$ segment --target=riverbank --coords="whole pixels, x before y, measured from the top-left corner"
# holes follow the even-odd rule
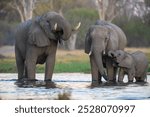
[[[56,54],[56,62],[55,66],[54,73],[59,73],[66,72],[73,73],[77,72],[88,73],[90,72],[90,68],[89,59],[87,54],[85,54],[83,50],[68,51],[62,50],[58,50]],[[0,73],[15,73],[17,72],[16,67],[15,59],[13,55],[12,56],[12,53],[10,57],[7,56],[5,59],[4,57],[0,59]],[[45,66],[43,65],[37,65],[37,67],[36,72],[39,73],[43,73],[44,71]]]
[[[67,72],[72,73],[79,72],[86,73],[90,73],[90,64],[88,55],[84,53],[84,50],[67,51],[65,50],[58,50],[56,54],[56,62],[55,66],[54,73],[60,73]],[[11,50],[11,47],[5,47],[4,49],[0,48],[0,54],[2,57],[0,59],[0,73],[16,73],[16,67],[14,51],[14,47],[13,46]],[[147,56],[150,64],[150,48],[127,48],[126,51],[131,52],[139,50],[145,52]],[[44,71],[44,65],[37,65],[36,73],[43,73]],[[150,72],[150,65],[149,63],[149,68],[148,72]]]

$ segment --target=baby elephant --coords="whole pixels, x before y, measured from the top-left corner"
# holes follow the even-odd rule
[[[120,68],[118,78],[118,82],[123,82],[124,75],[127,74],[128,76],[128,82],[133,82],[134,77],[136,80],[136,82],[144,82],[145,78],[146,80],[146,75],[148,67],[148,61],[144,53],[140,51],[137,51],[131,54],[128,53],[124,51],[120,50],[115,50],[117,51],[109,51],[109,55],[112,59],[113,58],[115,64],[113,65],[117,65]]]

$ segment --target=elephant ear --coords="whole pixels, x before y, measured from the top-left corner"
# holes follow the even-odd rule
[[[85,53],[89,54],[90,55],[92,50],[91,47],[91,43],[92,43],[90,35],[90,33],[92,29],[90,28],[87,33],[86,35],[85,42]]]
[[[36,22],[33,22],[30,28],[29,34],[29,38],[28,42],[33,45],[35,45],[39,47],[44,47],[50,45],[50,41],[46,35],[45,34],[45,33],[41,28]]]
[[[128,68],[128,69],[132,68],[132,63],[133,65],[132,61],[132,57],[129,55],[125,55],[125,57],[121,60],[123,61],[120,61],[118,65],[121,67]]]
[[[116,32],[109,26],[107,26],[107,38],[106,36],[107,40],[106,51],[115,50],[119,49],[118,48],[118,42],[117,37],[118,39]]]

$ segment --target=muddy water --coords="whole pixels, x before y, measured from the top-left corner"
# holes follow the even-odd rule
[[[143,83],[137,84],[138,83],[126,84],[128,83],[122,84],[111,84],[104,83],[98,86],[91,86],[91,75],[89,74],[75,73],[64,73],[60,74],[54,74],[53,77],[53,83],[45,83],[43,80],[44,75],[42,74],[37,74],[36,76],[39,81],[38,81],[34,83],[18,83],[16,79],[17,78],[17,74],[0,74],[0,99],[58,99],[58,95],[63,95],[63,93],[66,93],[69,98],[72,99],[82,100],[83,99],[95,99],[102,100],[100,99],[125,100],[141,100],[150,99],[150,76],[148,76],[147,83]]]

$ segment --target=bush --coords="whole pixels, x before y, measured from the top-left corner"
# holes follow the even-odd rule
[[[117,24],[122,28],[126,35],[127,36],[128,44],[129,47],[149,47],[150,43],[150,26],[149,26],[145,24],[139,19],[131,19],[130,21],[126,20],[125,22],[120,21],[122,20],[118,21],[120,20],[115,21],[116,23]]]
[[[85,36],[87,31],[90,26],[90,25],[94,24],[97,19],[99,18],[98,13],[96,10],[87,8],[75,8],[73,9],[72,9],[65,13],[65,17],[69,20],[72,25],[75,26],[79,21],[81,22],[81,26],[78,32],[78,35],[76,44],[76,48],[79,49],[84,48],[84,42]]]
[[[15,24],[12,24],[5,21],[0,21],[0,28],[1,26],[0,31],[0,46],[5,45],[13,45],[15,40],[14,37],[14,32],[13,31],[15,30],[13,30],[15,26]]]

